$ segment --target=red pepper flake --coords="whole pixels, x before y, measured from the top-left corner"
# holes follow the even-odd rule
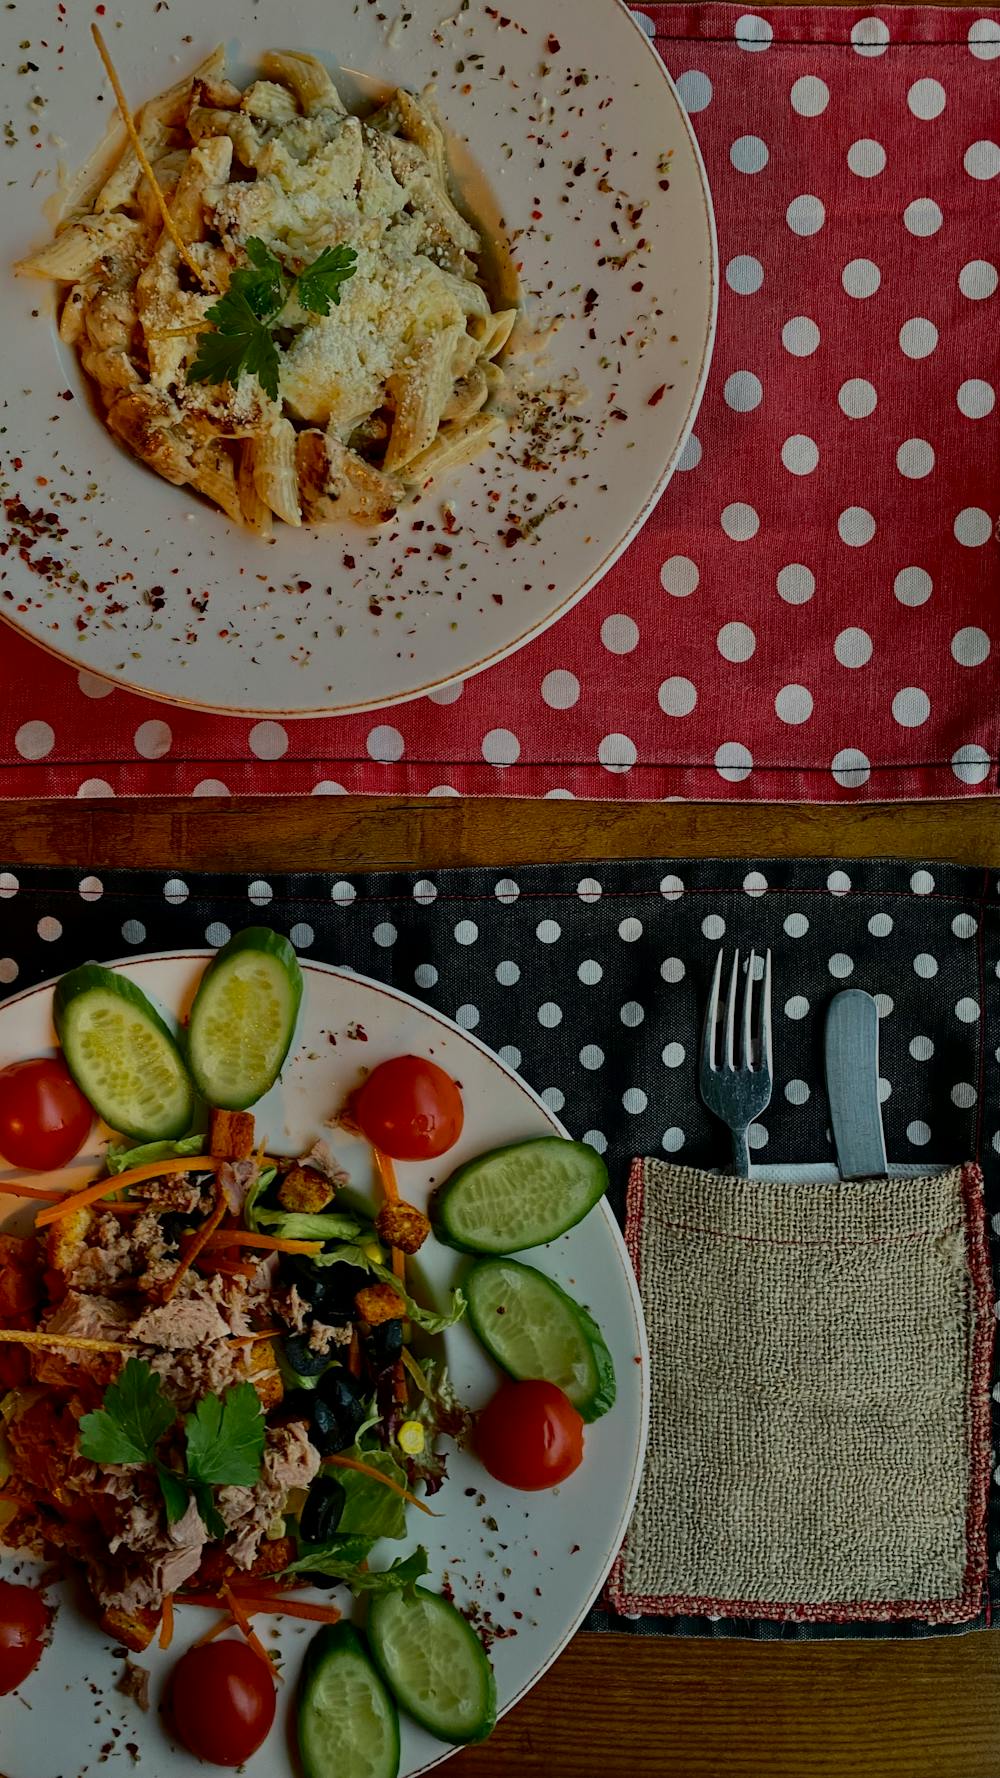
[[[368,609],[370,614],[376,617],[383,615],[383,608],[379,603],[376,597],[372,596],[369,601]]]
[[[647,405],[653,407],[659,404],[665,393],[666,389],[666,385],[662,384],[655,389],[647,400]]]
[[[636,281],[631,286],[631,290],[636,293],[641,292],[643,288],[643,281]]]
[[[611,410],[610,418],[619,421],[627,421],[628,417],[627,412],[619,407]]]
[[[550,54],[555,54],[559,52],[561,48],[560,42],[553,34],[549,34],[546,40],[546,51]]]
[[[99,4],[95,7],[95,11],[98,16],[105,16],[106,12],[106,4]]]
[[[345,553],[342,559],[344,568],[352,572],[356,566],[356,560],[353,555]]]
[[[36,485],[43,488],[48,486],[48,478],[44,476],[36,476]]]
[[[508,529],[504,535],[504,540],[506,547],[511,548],[515,546],[518,541],[522,540],[523,534],[519,528],[513,526]]]
[[[543,212],[539,209],[533,209],[531,212],[531,217],[535,220],[541,220],[543,216]]]
[[[441,542],[436,542],[433,547],[435,555],[445,558],[449,558],[453,552],[452,546]]]
[[[667,179],[660,179],[658,182],[660,190],[667,191],[670,189],[670,181]]]

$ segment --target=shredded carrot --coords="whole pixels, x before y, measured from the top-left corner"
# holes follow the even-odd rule
[[[273,1676],[280,1679],[281,1677],[270,1655],[254,1631],[252,1624],[253,1611],[247,1612],[243,1601],[237,1599],[231,1588],[227,1586],[223,1588],[223,1598],[234,1620],[253,1652],[266,1663]]]
[[[122,87],[103,36],[98,26],[92,23],[91,31],[114,92],[121,118],[146,178],[149,182],[161,213],[164,226],[174,242],[180,255],[204,289],[211,290],[212,286],[204,271],[192,257],[174,221],[134,124]]]
[[[125,1352],[138,1351],[139,1347],[135,1344],[70,1335],[53,1334],[43,1331],[26,1331],[10,1329],[0,1329],[0,1341],[41,1347],[70,1348],[94,1351]]]
[[[143,1181],[173,1174],[216,1171],[221,1163],[217,1158],[205,1155],[191,1157],[175,1157],[129,1169],[113,1177],[105,1177],[72,1194],[63,1195],[56,1203],[41,1211],[36,1219],[36,1227],[43,1227],[120,1190]]]
[[[240,1594],[240,1602],[255,1612],[267,1612],[305,1619],[315,1622],[331,1624],[340,1620],[342,1613],[337,1607],[317,1604],[304,1601],[286,1599],[280,1596]]]
[[[173,1274],[162,1294],[161,1300],[165,1303],[172,1299],[185,1275],[220,1223],[227,1210],[227,1200],[217,1178],[215,1184],[215,1203],[209,1215],[187,1245]]]
[[[350,1374],[356,1378],[361,1376],[361,1353],[360,1340],[356,1326],[352,1326],[350,1343],[347,1360],[347,1368]]]
[[[375,1165],[382,1191],[384,1202],[389,1205],[399,1204],[398,1184],[392,1159],[376,1146],[373,1150]],[[401,1249],[394,1246],[390,1248],[392,1272],[399,1283],[405,1283],[405,1256]]]
[[[240,1247],[297,1254],[315,1255],[322,1251],[322,1242],[289,1239],[241,1230],[220,1229],[207,1237],[205,1245],[210,1249],[229,1247]]]
[[[195,1640],[192,1646],[196,1648],[210,1642],[233,1627],[235,1622],[231,1613],[227,1613],[217,1621],[212,1627]],[[187,1603],[190,1601],[181,1601]]]
[[[172,1594],[166,1594],[163,1601],[162,1618],[159,1637],[159,1648],[165,1650],[169,1648],[173,1639],[174,1625],[174,1603]]]
[[[425,1502],[419,1499],[391,1478],[358,1460],[336,1453],[324,1459],[325,1464],[351,1469],[380,1483],[409,1503],[415,1506],[429,1516],[442,1516],[428,1507]]]
[[[241,1261],[229,1258],[222,1252],[214,1250],[201,1253],[196,1262],[199,1270],[218,1274],[229,1277],[240,1277],[248,1279],[255,1279],[259,1266],[251,1261]]]
[[[16,1181],[9,1184],[0,1181],[0,1196],[6,1196],[51,1202],[59,1202],[64,1194],[45,1190],[41,1188],[29,1185],[25,1182]]]

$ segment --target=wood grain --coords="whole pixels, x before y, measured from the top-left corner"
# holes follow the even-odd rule
[[[483,1747],[458,1754],[447,1772],[477,1778],[748,1778],[1000,1778],[1000,1633],[908,1643],[750,1644],[581,1635]],[[1000,865],[1000,825],[995,802],[835,807],[378,799],[332,798],[5,804],[1,862],[97,868],[127,865],[167,871],[413,868],[644,856],[901,856]]]

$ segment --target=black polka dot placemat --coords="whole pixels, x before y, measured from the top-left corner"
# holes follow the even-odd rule
[[[831,1159],[821,1053],[825,1012],[832,994],[847,984],[873,993],[880,1009],[883,1111],[890,1162],[947,1162],[978,1158],[984,1170],[997,1273],[1000,1268],[1000,925],[997,881],[985,870],[898,861],[672,860],[409,873],[231,875],[21,868],[0,871],[0,995],[16,993],[89,958],[107,961],[145,950],[220,944],[246,923],[266,922],[288,935],[303,955],[350,967],[415,995],[475,1033],[538,1090],[571,1131],[605,1153],[611,1171],[613,1207],[621,1218],[629,1161],[638,1153],[675,1156],[695,1166],[727,1166],[729,1136],[701,1107],[696,1084],[697,1038],[719,944],[773,949],[775,988],[775,1091],[754,1136],[757,1164]],[[791,1625],[688,1619],[628,1621],[600,1609],[589,1624],[641,1633],[788,1638],[928,1633],[918,1625]],[[1000,1487],[991,1502],[991,1586],[1000,1605]]]

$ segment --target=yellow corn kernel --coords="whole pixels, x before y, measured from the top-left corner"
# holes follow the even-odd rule
[[[383,1248],[379,1243],[372,1241],[365,1245],[363,1249],[364,1254],[368,1259],[377,1263],[384,1264],[386,1256]]]
[[[416,1456],[423,1452],[425,1445],[425,1436],[423,1427],[418,1421],[411,1419],[403,1422],[398,1429],[397,1439],[400,1447],[407,1455]]]

